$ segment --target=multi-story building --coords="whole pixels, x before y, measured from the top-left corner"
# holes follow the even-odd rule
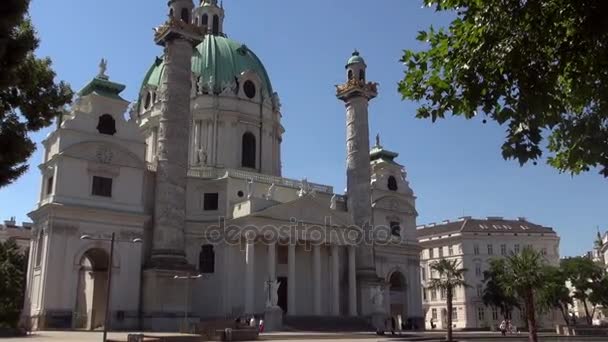
[[[432,264],[443,258],[458,260],[462,268],[467,268],[465,279],[470,288],[459,288],[455,291],[453,305],[453,327],[457,329],[482,329],[497,325],[503,319],[499,309],[485,306],[482,300],[484,288],[484,271],[489,269],[490,261],[494,258],[501,258],[521,251],[527,246],[531,246],[543,254],[548,264],[559,265],[559,237],[553,229],[529,222],[524,218],[510,220],[499,217],[489,217],[485,219],[475,219],[471,217],[462,217],[455,221],[444,221],[440,223],[433,223],[418,227],[418,238],[423,250],[421,256],[421,274],[423,293],[423,305],[425,312],[425,325],[427,329],[441,329],[446,327],[447,314],[445,294],[428,288],[428,280],[439,277],[431,268]],[[539,323],[542,327],[550,327],[556,316],[551,313],[540,318]],[[512,321],[517,326],[524,326],[524,316],[516,309],[512,314]]]
[[[0,223],[0,242],[4,242],[10,239],[12,239],[16,242],[18,246],[24,250],[28,248],[30,243],[32,223],[23,222],[21,226],[18,225],[14,217],[12,217],[8,220],[4,220],[4,224]]]

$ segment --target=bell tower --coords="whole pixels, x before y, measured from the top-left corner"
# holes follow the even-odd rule
[[[209,34],[216,36],[224,36],[223,26],[225,14],[222,2],[218,5],[218,0],[202,0],[200,6],[194,10],[194,15],[193,24],[202,28]]]

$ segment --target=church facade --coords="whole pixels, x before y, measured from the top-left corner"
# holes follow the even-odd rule
[[[377,326],[390,317],[424,327],[420,282],[420,248],[417,242],[415,196],[407,181],[405,168],[396,161],[398,154],[382,147],[379,138],[370,150],[367,105],[377,94],[376,84],[367,81],[365,60],[356,51],[346,63],[346,82],[337,87],[336,97],[346,104],[347,194],[336,194],[331,186],[282,177],[281,146],[285,130],[281,123],[281,104],[262,62],[248,47],[224,35],[224,8],[214,0],[204,0],[196,8],[190,0],[170,0],[168,21],[155,30],[155,42],[164,47],[164,55],[155,60],[144,78],[137,103],[131,105],[119,95],[126,87],[108,78],[104,60],[99,74],[80,91],[76,102],[44,141],[44,159],[40,167],[42,178],[39,201],[30,215],[33,221],[25,311],[34,329],[61,328],[95,329],[103,325],[107,313],[113,329],[176,330],[186,314],[191,323],[249,315],[262,315],[269,305],[279,307],[287,317],[319,317],[338,316],[367,318]],[[277,292],[268,296],[268,287]],[[106,303],[109,283],[111,296]]]

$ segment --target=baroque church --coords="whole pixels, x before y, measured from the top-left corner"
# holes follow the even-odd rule
[[[99,73],[80,91],[70,111],[58,119],[57,127],[43,142],[45,153],[40,168],[42,178],[39,199],[30,216],[33,221],[25,310],[34,329],[64,328],[95,329],[103,326],[106,313],[113,329],[177,330],[185,316],[193,324],[206,320],[231,319],[246,315],[262,316],[269,307],[278,307],[285,318],[323,319],[333,317],[366,319],[376,325],[390,317],[424,327],[420,282],[420,248],[417,240],[415,198],[397,154],[382,147],[379,140],[370,148],[367,104],[377,95],[377,84],[367,81],[366,63],[357,51],[346,62],[344,83],[337,86],[336,96],[346,107],[347,193],[338,195],[331,186],[282,177],[281,144],[285,133],[279,97],[262,62],[248,46],[227,37],[224,30],[224,8],[215,0],[204,0],[196,7],[191,0],[169,0],[169,20],[155,29],[154,42],[164,48],[163,55],[155,59],[143,79],[137,103],[131,104],[120,96],[125,86],[108,77],[104,60]]]

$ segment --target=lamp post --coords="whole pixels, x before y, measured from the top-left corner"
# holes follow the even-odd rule
[[[114,244],[117,240],[115,238],[115,232],[112,232],[110,239],[105,238],[93,237],[89,235],[83,235],[79,238],[82,240],[103,241],[110,242],[110,250],[108,266],[108,270],[106,290],[106,295],[105,312],[103,333],[103,337],[102,341],[105,342],[107,341],[107,332],[109,327],[110,321],[110,304],[111,290],[112,270],[113,262]],[[121,242],[137,243],[141,243],[144,241],[140,238],[136,238],[129,241],[118,241]]]
[[[172,278],[178,280],[185,280],[186,282],[185,289],[184,316],[184,327],[183,332],[185,333],[189,333],[188,312],[189,284],[189,280],[198,279],[202,277],[202,274],[198,274],[196,275],[192,275],[182,276],[176,275]]]

